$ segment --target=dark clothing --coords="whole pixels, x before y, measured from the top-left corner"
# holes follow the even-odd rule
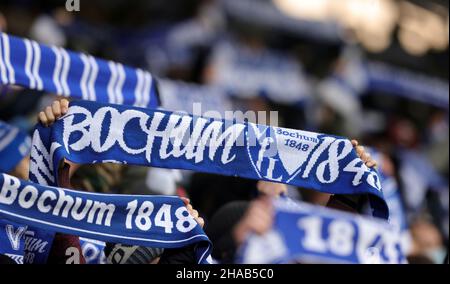
[[[56,233],[52,245],[47,262],[47,263],[52,264],[86,264],[85,259],[82,253],[79,237],[65,234]]]
[[[197,264],[196,260],[195,251],[195,245],[190,245],[192,246],[181,247],[183,248],[171,249],[165,249],[163,254],[161,256],[160,260],[157,264]]]
[[[0,254],[0,265],[3,264],[17,264],[17,263],[7,256],[5,255]]]
[[[255,198],[258,194],[256,185],[257,181],[255,180],[241,178],[229,176],[225,176],[210,174],[198,173],[194,173],[189,184],[186,186],[186,190],[192,203],[202,216],[208,220],[212,217],[217,210],[226,204],[235,201],[249,201]]]
[[[104,250],[108,265],[109,264],[150,264],[157,260],[158,257],[163,253],[164,249],[160,248],[156,248],[140,246],[129,245],[121,244],[107,243]]]
[[[79,238],[78,236],[57,233],[54,238],[47,262],[54,264],[85,264],[86,262],[84,256],[83,256]],[[59,186],[66,188],[71,188],[69,176],[69,170],[70,166],[68,164],[64,164],[64,166],[59,170],[59,174],[58,178],[59,182]]]
[[[222,206],[214,215],[211,219],[206,228],[206,232],[213,244],[212,257],[222,263],[233,263],[234,261],[236,251],[238,247],[232,235],[233,230],[236,225],[244,215],[248,208],[250,202],[244,201],[234,201]]]

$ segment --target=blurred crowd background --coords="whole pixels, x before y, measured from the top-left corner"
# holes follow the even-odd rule
[[[80,0],[80,11],[67,12],[64,1],[0,0],[0,30],[10,34],[33,39],[45,44],[55,45],[148,70],[157,77],[160,94],[166,91],[175,106],[178,102],[178,92],[205,93],[223,98],[233,109],[263,111],[278,111],[278,125],[285,127],[334,134],[358,139],[364,145],[375,147],[382,155],[380,166],[393,180],[401,201],[391,209],[410,239],[409,261],[423,263],[442,262],[448,248],[449,220],[449,118],[448,114],[449,24],[448,0],[266,0]],[[251,200],[255,195],[255,182],[236,178],[168,170],[135,168],[124,174],[118,192],[177,194],[188,195],[196,208],[208,220],[220,206],[235,200]],[[0,86],[0,118],[29,132],[36,122],[36,114],[53,99],[53,95],[12,87]],[[289,188],[289,195],[317,204],[324,204],[329,196],[296,188]]]

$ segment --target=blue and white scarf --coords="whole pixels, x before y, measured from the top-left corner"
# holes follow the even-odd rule
[[[37,227],[32,227],[28,226],[27,230],[25,233],[25,241],[23,263],[26,264],[42,264],[46,263],[52,247],[55,235],[55,231],[50,231]]]
[[[275,214],[273,227],[269,232],[261,236],[255,235],[250,236],[238,253],[238,263],[289,263],[293,262],[312,263],[350,263],[354,264],[367,263],[389,263],[394,264],[407,263],[402,251],[400,236],[397,230],[382,220],[372,219],[327,208],[282,198],[275,201]]]
[[[31,138],[17,128],[4,122],[0,121],[0,172],[11,172],[20,163],[23,158],[29,154],[31,147]],[[3,254],[9,257],[19,264],[23,263],[24,245],[24,234],[27,228],[26,226],[23,226],[14,222],[8,222],[0,218],[0,254]]]
[[[135,69],[115,62],[98,59],[90,55],[68,51],[62,48],[40,44],[34,41],[0,33],[0,84],[9,85],[19,85],[31,89],[44,91],[73,98],[108,103],[133,105],[143,107],[155,107],[159,106],[155,88],[154,80],[150,73],[140,69]]]
[[[211,86],[207,86],[165,79],[158,79],[158,89],[161,102],[161,107],[169,111],[183,111],[198,116],[204,116],[213,118],[226,117],[226,112],[234,109],[233,104],[230,98],[226,93],[224,89]]]
[[[293,105],[299,104],[308,99],[311,93],[311,88],[310,83],[306,77],[302,68],[295,59],[288,55],[271,50],[263,49],[256,52],[240,44],[233,40],[220,42],[214,49],[212,59],[212,63],[214,70],[212,81],[213,84],[240,98],[252,98],[258,96],[263,96],[268,98],[277,103]]]
[[[20,180],[6,174],[0,174],[0,217],[24,224],[50,232],[58,232],[110,242],[153,247],[174,248],[195,244],[198,263],[206,263],[211,248],[210,241],[201,228],[189,213],[183,202],[179,197],[171,196],[148,196],[104,194],[90,193],[54,187],[44,186]]]
[[[23,263],[24,248],[25,242],[24,235],[28,227],[17,223],[5,220],[0,218],[0,254],[6,255],[19,264]]]
[[[112,162],[146,166],[182,169],[284,183],[334,194],[369,194],[374,216],[387,219],[388,212],[377,173],[374,169],[368,168],[357,155],[350,141],[345,138],[310,132],[248,123],[234,123],[229,121],[190,116],[163,111],[79,101],[71,103],[68,113],[49,127],[38,126],[34,133],[31,155],[30,179],[41,184],[57,185],[56,169],[63,158],[79,164]]]
[[[439,78],[430,76],[428,74],[418,73],[398,67],[379,62],[367,62],[365,65],[368,84],[367,86],[368,90],[401,96],[410,99],[415,100],[442,108],[448,109],[449,103],[449,85],[448,80],[443,80]]]
[[[334,74],[331,79],[338,84],[337,87],[350,94],[355,96],[381,92],[384,94],[404,97],[409,99],[436,106],[436,107],[448,109],[449,103],[449,85],[448,81],[426,74],[414,72],[410,70],[396,66],[377,61],[367,61],[360,58],[359,54],[352,53],[348,56],[344,56],[343,64],[338,73]]]
[[[29,154],[31,147],[31,138],[25,133],[16,127],[13,126],[0,120],[0,172],[11,172],[20,162],[23,158]]]
[[[389,209],[389,223],[400,231],[405,231],[408,229],[408,225],[405,211],[398,183],[395,177],[387,173],[384,169],[386,165],[381,152],[371,147],[366,149],[379,166],[378,174],[383,188],[383,191],[386,202]]]
[[[398,231],[401,237],[401,245],[404,254],[408,254],[411,249],[412,241],[407,220],[406,213],[398,183],[395,177],[387,173],[383,170],[385,162],[382,157],[382,153],[373,148],[367,148],[367,151],[371,154],[373,159],[378,162],[379,168],[378,174],[380,178],[386,202],[389,209],[389,222],[394,229]]]

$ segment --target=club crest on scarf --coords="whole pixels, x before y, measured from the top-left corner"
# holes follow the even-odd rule
[[[307,160],[312,151],[319,144],[318,134],[304,131],[250,124],[247,133],[248,140],[247,147],[250,159],[258,175],[262,178],[275,181],[289,181],[292,177],[296,175]]]
[[[358,186],[365,181],[375,189],[381,191],[381,186],[378,177],[375,172],[367,167],[359,158],[349,159],[353,146],[349,140],[306,131],[249,124],[247,135],[247,149],[252,165],[259,177],[272,181],[289,183],[293,179],[297,177],[307,180],[316,179],[319,183],[324,184],[335,183],[339,178],[342,172],[353,173],[354,177],[351,181],[351,186]]]
[[[57,185],[55,172],[63,158],[79,164],[110,162],[147,166],[182,169],[255,179],[275,181],[335,194],[368,194],[376,199],[377,209],[373,211],[376,216],[387,219],[388,213],[376,171],[367,167],[357,155],[350,141],[344,138],[304,131],[223,120],[217,120],[165,111],[79,101],[71,103],[68,113],[50,127],[38,126],[34,134],[34,140],[30,170],[30,179],[41,184]]]

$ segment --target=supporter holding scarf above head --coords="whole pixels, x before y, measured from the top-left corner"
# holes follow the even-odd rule
[[[105,193],[113,193],[115,187],[117,187],[123,176],[125,165],[106,163],[82,165],[76,164],[64,159],[58,171],[59,186],[66,188],[80,189],[92,192]],[[135,246],[107,243],[105,250],[107,259],[107,263],[114,263],[118,264],[125,263],[195,263],[195,257],[192,246],[185,247],[178,249],[165,249]],[[55,236],[48,260],[49,263],[85,263],[78,237],[58,233]],[[45,126],[50,126],[60,117],[67,113],[69,103],[65,98],[60,101],[56,100],[49,106],[39,113],[39,122]],[[182,198],[189,212],[200,225],[204,226],[204,221],[190,203],[189,199]],[[68,250],[73,251],[74,247],[77,253],[68,254]],[[120,254],[120,259],[116,258]]]
[[[86,166],[81,166],[64,159],[62,163],[57,167],[59,167],[57,180],[59,181],[59,186],[70,187],[76,183],[77,187],[93,190],[93,185],[99,184],[99,174],[93,174],[94,179],[91,179],[87,184],[85,178],[89,179],[90,174],[76,175],[76,171],[81,171]],[[47,107],[44,111],[39,114],[40,121],[44,126],[49,126],[55,122],[59,118],[66,114],[68,110],[68,102],[64,100],[60,102],[57,101],[53,103],[51,107]],[[358,155],[364,162],[367,166],[371,167],[375,165],[368,155],[365,153],[363,148],[359,147],[356,141],[352,141],[353,147],[356,147],[356,151]],[[336,207],[340,206],[342,207],[350,205],[350,209],[357,211],[350,202],[345,201],[341,202],[339,197],[336,195],[330,199],[330,206],[334,204]],[[115,174],[110,174],[110,176],[114,176],[116,178],[109,179],[113,182],[110,186],[114,186],[114,181],[120,174],[120,170]],[[198,212],[193,211],[192,215],[196,218],[198,223],[202,224],[203,223],[198,216]],[[274,183],[260,182],[259,185],[262,191],[265,185]],[[104,167],[102,171],[107,171]],[[89,165],[89,167],[94,167],[96,166]],[[120,169],[121,165],[117,167]],[[105,191],[102,189],[98,191]],[[77,178],[78,175],[81,179]],[[186,260],[188,258],[182,258]],[[184,260],[180,260],[182,263]]]
[[[0,122],[0,172],[9,174],[18,178],[26,180],[28,179],[31,140],[28,136],[17,129],[2,122]],[[52,256],[47,260],[50,262],[65,263],[62,259],[67,258],[66,252],[69,248],[73,247],[77,250],[79,257],[73,262],[80,263],[84,262],[79,245],[77,237],[62,234],[58,234],[53,243]],[[68,107],[68,101],[67,100],[60,102],[55,102],[52,107],[45,108],[45,111],[49,116],[54,117],[60,115],[62,111],[67,111]],[[26,262],[26,256],[24,262],[23,260],[24,248],[26,255],[25,234],[32,234],[33,232],[24,233],[28,227],[17,224],[18,227],[13,226],[13,231],[18,232],[20,228],[24,228],[21,238],[21,254],[22,258],[19,263]],[[1,238],[0,241],[5,242]],[[4,244],[1,242],[0,246]],[[6,224],[0,224],[5,226]],[[2,232],[6,230],[1,230]]]
[[[237,251],[251,234],[264,235],[271,229],[274,221],[273,217],[275,212],[271,199],[287,195],[288,187],[284,184],[262,181],[258,181],[257,188],[261,195],[257,199],[250,201],[234,201],[226,204],[217,210],[209,222],[206,231],[208,235],[213,243],[213,249],[212,256],[217,262],[224,263],[234,263]],[[332,208],[357,214],[361,213],[360,206],[364,199],[363,197],[356,197],[349,195],[332,195],[329,199],[326,207]],[[357,145],[356,141],[353,142],[357,149],[358,153],[366,163],[366,165],[371,167],[376,166],[376,162],[365,152],[363,147]],[[354,203],[348,201],[354,201]]]
[[[261,196],[254,200],[250,201],[236,201],[230,202],[221,207],[212,217],[208,224],[206,231],[213,244],[212,258],[221,263],[233,263],[238,249],[251,234],[263,235],[269,231],[273,223],[274,209],[270,197],[277,198],[287,195],[288,189],[285,184],[263,181],[257,181],[257,188]],[[362,195],[336,195],[338,194],[327,197],[326,207],[357,214],[362,213],[363,203],[368,200]],[[359,157],[363,160],[368,167],[376,167],[377,163],[365,150],[363,146],[358,145],[358,141],[352,139],[352,143],[355,147]],[[326,193],[317,193],[324,195]]]

